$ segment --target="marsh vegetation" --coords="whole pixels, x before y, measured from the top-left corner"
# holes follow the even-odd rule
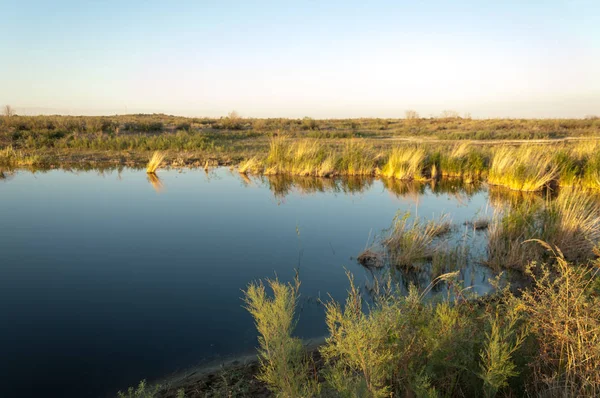
[[[249,371],[197,391],[198,386],[182,385],[175,390],[142,383],[122,396],[196,396],[245,395],[260,390],[281,397],[486,396],[597,396],[600,392],[600,340],[600,284],[598,280],[600,228],[600,145],[598,120],[472,120],[449,113],[443,118],[424,119],[410,112],[404,120],[245,119],[234,113],[220,119],[189,119],[158,115],[138,115],[100,118],[74,117],[23,117],[10,113],[0,121],[0,180],[11,183],[16,169],[47,170],[57,167],[80,169],[100,165],[137,167],[156,191],[162,192],[164,181],[156,176],[172,168],[203,167],[208,179],[213,165],[230,165],[243,187],[268,187],[279,204],[296,195],[329,193],[361,196],[380,186],[391,196],[415,204],[415,209],[399,211],[386,228],[375,234],[362,252],[358,245],[354,254],[368,277],[363,287],[349,271],[347,299],[319,297],[313,300],[323,313],[322,321],[328,327],[325,344],[308,352],[294,330],[304,313],[299,307],[303,288],[299,280],[274,279],[252,282],[244,290],[244,303],[258,330],[259,363]],[[489,202],[485,209],[455,223],[452,213],[423,217],[418,205],[421,196],[446,194],[462,204],[483,193]],[[539,142],[534,139],[568,138],[574,139]]]

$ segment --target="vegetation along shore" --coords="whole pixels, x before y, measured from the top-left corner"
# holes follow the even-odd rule
[[[163,115],[129,115],[104,117],[42,116],[5,116],[0,119],[0,168],[84,168],[121,165],[143,167],[156,151],[164,159],[162,166],[181,167],[211,167],[219,165],[237,166],[242,173],[314,176],[375,176],[403,180],[424,180],[445,177],[460,178],[466,182],[481,181],[522,191],[539,191],[548,186],[578,186],[595,189],[600,188],[600,118],[541,120],[499,119],[477,120],[459,117],[452,113],[436,118],[420,118],[413,114],[406,119],[355,119],[339,120],[291,119],[244,119],[233,112],[228,116],[220,119],[178,117]]]
[[[533,396],[537,397],[596,396],[600,395],[600,202],[596,191],[600,189],[600,119],[591,117],[579,120],[475,120],[450,113],[438,118],[420,118],[410,112],[405,119],[316,120],[312,119],[244,119],[234,113],[219,119],[174,117],[165,115],[133,115],[108,117],[26,116],[7,115],[0,120],[0,170],[131,166],[146,169],[149,178],[160,183],[155,173],[162,167],[211,167],[228,164],[246,178],[266,178],[275,195],[285,195],[294,184],[309,193],[331,188],[358,192],[378,177],[390,191],[405,194],[429,184],[433,192],[453,180],[477,190],[486,185],[493,212],[456,226],[448,214],[429,221],[408,213],[398,213],[386,230],[363,251],[357,250],[356,258],[370,273],[369,285],[361,286],[348,272],[348,294],[344,303],[321,297],[328,333],[323,343],[309,349],[293,334],[298,317],[298,299],[302,292],[301,276],[291,281],[258,278],[244,289],[241,302],[254,320],[258,336],[258,361],[231,364],[219,370],[157,384],[144,382],[118,394],[122,397],[213,397],[232,396],[325,397],[410,397]],[[494,274],[488,294],[475,294],[469,282],[478,266]],[[482,253],[475,254],[473,238],[484,237]],[[292,184],[287,178],[300,177]]]

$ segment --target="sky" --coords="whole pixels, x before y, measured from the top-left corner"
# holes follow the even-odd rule
[[[164,113],[188,116],[222,116],[233,110],[246,117],[295,117],[334,118],[359,117],[403,117],[406,109],[413,109],[425,118],[449,109],[478,118],[499,117],[551,118],[600,115],[600,0],[414,1],[226,1],[172,1],[0,0],[0,104],[11,104],[19,114],[59,113],[82,114]]]

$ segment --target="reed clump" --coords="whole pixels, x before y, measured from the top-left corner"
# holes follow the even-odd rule
[[[484,149],[480,148],[476,149],[470,143],[463,143],[454,146],[451,151],[447,152],[443,151],[437,153],[438,160],[433,164],[438,163],[439,173],[442,177],[460,178],[466,183],[472,183],[481,179],[485,174],[489,166],[488,155]]]
[[[408,147],[397,147],[392,150],[380,171],[379,175],[390,178],[393,178],[401,180],[424,180],[423,170],[425,166],[426,154],[424,148]]]
[[[361,141],[352,139],[345,143],[338,158],[336,160],[336,169],[341,175],[358,176],[372,176],[375,172],[377,158],[372,149],[368,145]]]
[[[292,142],[283,137],[273,137],[270,142],[270,148],[269,153],[265,162],[265,174],[270,175],[287,174],[303,176],[311,176],[328,177],[333,175],[336,171],[333,156],[329,151],[325,150],[321,144],[316,140],[304,140]]]
[[[531,145],[524,145],[518,148],[508,146],[502,146],[494,151],[488,176],[488,183],[507,187],[512,190],[533,192],[541,190],[557,178],[558,170],[558,166],[552,163],[552,157],[538,147]]]
[[[387,238],[382,242],[388,253],[390,264],[397,267],[406,268],[415,268],[417,264],[426,260],[430,260],[437,249],[434,244],[434,240],[449,232],[451,228],[451,224],[447,216],[443,216],[438,220],[433,220],[425,222],[418,218],[411,219],[410,213],[406,212],[397,214],[394,219]]]
[[[165,157],[165,154],[159,151],[155,151],[149,161],[146,170],[148,174],[155,174],[158,169],[162,163]]]
[[[581,266],[568,263],[558,248],[542,243],[555,256],[555,261],[550,265],[531,264],[527,271],[534,281],[534,288],[524,292],[519,302],[527,317],[529,327],[534,337],[538,351],[531,359],[530,367],[532,371],[530,383],[530,393],[539,396],[570,396],[591,397],[600,395],[600,316],[600,300],[597,293],[598,279],[598,268]]]
[[[550,202],[547,207],[548,216],[545,225],[545,233],[544,240],[562,249],[562,253],[567,260],[584,262],[594,257],[600,237],[600,205],[596,199],[587,192],[580,189],[562,189],[556,199]]]

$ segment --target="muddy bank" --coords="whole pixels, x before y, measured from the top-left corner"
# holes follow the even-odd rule
[[[274,396],[268,389],[266,384],[256,379],[260,366],[257,354],[248,354],[223,360],[219,360],[181,371],[176,372],[154,383],[163,386],[157,397],[166,398],[177,398],[182,389],[186,398],[215,397],[269,397]],[[325,337],[308,340],[304,343],[307,354],[312,358],[315,365],[315,372],[322,368],[322,361],[318,348],[325,343]]]

